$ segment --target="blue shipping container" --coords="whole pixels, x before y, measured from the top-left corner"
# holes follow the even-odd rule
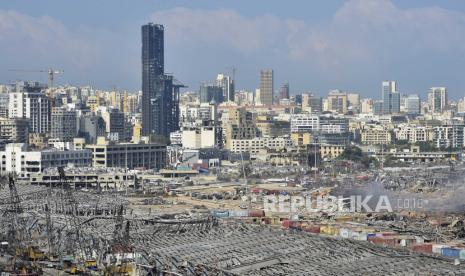
[[[229,217],[247,217],[249,214],[248,210],[230,210],[229,213]]]
[[[224,218],[229,216],[229,211],[221,211],[215,210],[210,213],[215,217],[220,218]]]
[[[460,258],[460,249],[446,247],[441,249],[441,255],[445,257],[454,258]]]

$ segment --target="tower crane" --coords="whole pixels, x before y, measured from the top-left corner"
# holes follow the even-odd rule
[[[63,74],[64,72],[64,70],[58,69],[60,70],[56,70],[51,68],[50,69],[40,70],[32,70],[22,69],[10,70],[8,71],[21,72],[27,72],[36,73],[36,72],[40,73],[44,73],[44,72],[48,74],[48,86],[49,88],[53,88],[53,85],[55,74]]]

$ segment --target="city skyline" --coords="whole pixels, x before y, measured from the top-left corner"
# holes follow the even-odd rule
[[[219,72],[232,75],[231,66],[236,67],[236,89],[253,90],[259,86],[261,68],[272,68],[275,72],[276,83],[290,82],[292,94],[310,91],[317,95],[324,95],[333,89],[358,92],[365,97],[378,98],[380,82],[386,79],[397,80],[400,94],[418,94],[425,100],[429,87],[446,86],[452,99],[462,98],[465,93],[465,81],[461,76],[465,66],[460,62],[465,54],[459,35],[465,31],[465,11],[451,2],[434,3],[414,1],[408,4],[397,1],[378,1],[367,4],[363,1],[334,2],[316,5],[299,2],[297,6],[314,8],[309,15],[291,12],[272,0],[267,9],[261,10],[252,5],[248,10],[244,5],[220,4],[208,0],[195,7],[184,1],[167,4],[159,2],[147,3],[136,8],[140,15],[137,19],[118,9],[113,15],[99,15],[109,20],[97,20],[99,11],[106,7],[98,3],[85,2],[77,8],[90,10],[80,22],[53,1],[45,1],[58,7],[51,9],[39,8],[35,5],[5,4],[0,5],[0,39],[4,45],[1,82],[5,83],[20,79],[27,79],[45,81],[45,76],[38,74],[11,72],[10,69],[45,69],[50,67],[64,69],[66,73],[56,78],[56,84],[91,85],[104,90],[114,86],[132,91],[141,90],[138,27],[149,22],[163,24],[167,31],[166,72],[174,73],[191,90],[197,91],[199,82],[213,79]],[[322,12],[317,17],[315,10]]]

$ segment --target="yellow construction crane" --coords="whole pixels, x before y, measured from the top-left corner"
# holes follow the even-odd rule
[[[64,72],[64,70],[55,70],[51,68],[50,69],[42,70],[28,70],[22,69],[10,70],[8,71],[21,72],[30,72],[34,73],[37,72],[42,73],[44,72],[48,74],[48,86],[50,89],[54,87],[53,86],[54,78],[55,74],[63,74]]]

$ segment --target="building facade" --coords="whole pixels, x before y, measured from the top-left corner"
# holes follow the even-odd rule
[[[392,136],[390,131],[386,129],[385,129],[381,126],[365,126],[361,131],[361,143],[367,145],[385,145],[390,144],[392,140]]]
[[[207,103],[214,102],[218,104],[223,102],[225,100],[224,96],[224,92],[222,87],[215,85],[205,84],[200,85],[199,94],[200,102],[203,103]]]
[[[170,133],[179,129],[179,88],[183,86],[175,82],[173,76],[164,74],[164,26],[157,24],[149,23],[141,27],[142,37],[142,129],[143,135],[156,135],[163,136],[168,138]]]
[[[25,118],[29,119],[29,133],[50,133],[50,103],[49,99],[46,95],[41,92],[16,92],[10,93],[9,104],[9,118]]]
[[[290,97],[290,90],[289,83],[286,83],[282,85],[279,92],[279,99],[289,99]]]
[[[464,125],[452,125],[450,126],[438,126],[433,128],[433,141],[436,148],[463,148],[464,142]]]
[[[68,110],[65,108],[57,107],[53,107],[51,114],[51,138],[53,138],[63,142],[71,142],[76,137],[77,131],[77,120],[76,111],[72,110]]]
[[[318,115],[306,114],[293,114],[291,117],[291,133],[298,132],[309,132],[318,131],[319,129],[320,122],[319,117]]]
[[[29,124],[28,119],[18,118],[4,118],[0,117],[0,139],[15,143],[28,143],[29,131]]]
[[[444,111],[448,104],[448,100],[447,89],[444,87],[433,87],[429,89],[428,98],[428,103],[430,107],[430,111],[433,113],[441,113]]]
[[[5,151],[0,152],[1,161],[0,168],[1,173],[7,173],[14,172],[21,178],[28,178],[31,173],[42,172],[45,168],[56,167],[64,167],[68,166],[81,167],[89,167],[92,163],[92,155],[90,150],[67,150],[47,149],[40,151],[29,151],[26,144],[20,143],[14,143],[6,145]]]
[[[416,115],[420,114],[421,108],[421,101],[419,96],[417,95],[410,95],[406,98],[405,103],[406,108],[406,113],[410,115]]]
[[[166,145],[143,142],[139,143],[118,143],[118,144],[107,141],[104,137],[99,137],[96,144],[86,145],[86,148],[91,150],[92,153],[93,167],[118,167],[132,169],[141,168],[159,170],[165,167],[166,161]]]
[[[260,104],[265,105],[271,105],[273,104],[274,92],[274,74],[273,70],[269,69],[267,70],[261,70],[260,75]]]
[[[346,114],[347,112],[348,104],[348,100],[347,93],[342,92],[338,90],[333,90],[335,91],[330,91],[327,98],[328,106],[328,111],[330,111],[334,113],[342,114]]]
[[[232,140],[252,139],[258,136],[259,132],[255,124],[256,120],[253,113],[250,112],[243,108],[230,108],[227,113],[224,113],[222,119],[221,118],[222,124],[224,143],[224,147],[227,149],[231,149],[232,145]]]
[[[218,74],[217,77],[216,82],[216,86],[220,87],[222,88],[223,96],[223,101],[232,102],[236,101],[235,100],[234,81],[231,77],[224,74]]]
[[[400,94],[397,90],[396,82],[394,81],[383,81],[382,84],[382,113],[385,114],[396,114],[400,112]]]

